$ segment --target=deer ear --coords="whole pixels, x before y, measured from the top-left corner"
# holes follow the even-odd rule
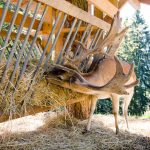
[[[133,74],[134,68],[134,64],[132,63],[130,67],[130,69],[127,75],[127,76],[131,76],[132,72]]]

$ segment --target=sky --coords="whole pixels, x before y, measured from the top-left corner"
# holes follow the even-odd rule
[[[121,12],[121,16],[124,21],[126,18],[128,18],[132,17],[135,12],[135,10],[131,5],[127,3],[122,9]],[[149,27],[150,29],[150,5],[142,4],[141,3],[141,7],[140,10],[146,22],[146,23]]]

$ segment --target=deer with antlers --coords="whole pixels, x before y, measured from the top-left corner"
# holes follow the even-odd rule
[[[134,92],[134,86],[138,84],[138,80],[136,80],[136,76],[134,70],[133,64],[128,64],[127,62],[119,61],[115,54],[128,28],[126,28],[121,31],[120,32],[121,20],[119,17],[119,12],[115,16],[110,30],[106,36],[101,42],[97,48],[90,50],[86,48],[83,44],[78,42],[83,49],[83,53],[79,56],[77,55],[72,59],[68,53],[64,54],[64,59],[61,64],[54,64],[49,67],[45,72],[47,75],[52,74],[58,78],[52,82],[63,87],[71,89],[74,91],[91,95],[95,95],[91,102],[91,110],[86,129],[88,131],[90,130],[92,117],[96,106],[97,99],[110,98],[112,99],[113,112],[115,120],[116,134],[119,132],[118,121],[119,98],[122,97],[124,98],[124,106],[123,111],[125,118],[127,126],[128,128],[128,122],[127,118],[128,112],[128,107]],[[92,62],[89,67],[87,64],[86,68],[87,72],[83,72],[80,67],[83,62],[87,61],[92,56]],[[105,52],[106,46],[109,51]]]

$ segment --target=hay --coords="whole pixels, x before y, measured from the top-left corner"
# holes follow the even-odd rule
[[[66,102],[76,99],[84,99],[88,97],[88,95],[81,94],[70,90],[47,82],[43,75],[43,70],[41,66],[41,68],[35,82],[33,84],[31,89],[27,94],[26,92],[28,88],[33,73],[36,67],[37,61],[33,60],[32,60],[27,67],[26,71],[22,79],[19,84],[19,86],[16,90],[14,97],[13,96],[14,86],[18,77],[20,70],[20,68],[17,69],[17,72],[14,79],[14,82],[10,84],[10,90],[4,96],[4,90],[8,82],[14,68],[14,61],[11,62],[6,78],[0,87],[0,107],[1,111],[5,114],[9,114],[10,110],[12,110],[13,114],[23,114],[24,110],[23,108],[22,110],[22,101],[25,100],[25,105],[30,106],[47,106],[53,108],[51,109],[55,109],[60,106],[66,106]],[[5,66],[6,62],[2,62],[0,65],[0,79],[1,79]]]
[[[66,123],[65,118],[64,120],[65,117],[61,115],[52,119],[46,120],[46,126],[42,127],[38,131],[26,133],[25,134],[11,135],[11,137],[5,139],[5,141],[1,142],[0,147],[1,150],[9,150],[7,149],[15,150],[19,149],[26,150],[31,150],[35,149],[44,150],[50,149],[51,150],[75,150],[104,150],[102,149],[109,150],[133,150],[131,149],[138,150],[146,150],[150,149],[150,138],[145,136],[137,135],[138,134],[138,130],[137,129],[137,134],[133,134],[123,131],[121,131],[119,135],[115,135],[115,134],[111,129],[107,127],[102,124],[106,121],[100,121],[103,117],[107,118],[107,117],[108,116],[97,116],[96,114],[96,117],[93,121],[93,125],[92,130],[90,133],[82,134],[82,130],[83,131],[86,124],[86,121],[82,121],[72,120],[73,123],[76,124],[76,129],[72,128],[71,124],[70,123]],[[114,119],[111,115],[108,119],[112,121]],[[46,118],[50,118],[49,114],[44,117]],[[149,130],[145,128],[145,132]]]

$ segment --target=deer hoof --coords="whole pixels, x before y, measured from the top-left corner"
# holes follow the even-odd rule
[[[90,133],[90,130],[88,130],[85,128],[82,132],[82,134]]]
[[[117,128],[116,131],[116,135],[120,134],[119,133],[119,128]]]

